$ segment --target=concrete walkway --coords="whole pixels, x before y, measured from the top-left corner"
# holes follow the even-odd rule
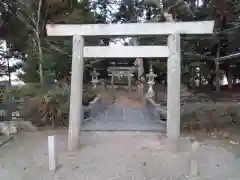
[[[149,131],[153,132],[154,131],[164,133],[166,130],[166,124],[163,124],[160,120],[152,119],[149,115],[149,113],[144,104],[144,99],[140,98],[138,92],[131,92],[131,93],[123,91],[122,93],[121,91],[116,94],[118,95],[109,96],[110,92],[102,96],[104,104],[108,104],[107,108],[104,112],[100,112],[97,117],[93,118],[82,126],[82,130],[89,131]],[[115,97],[115,102],[110,104],[106,103],[110,98],[112,101],[112,97]]]
[[[187,179],[189,168],[189,142],[185,139],[182,140],[179,152],[172,153],[167,149],[165,137],[161,134],[145,132],[82,132],[81,137],[82,148],[77,152],[67,152],[67,130],[59,130],[61,131],[27,133],[23,133],[14,138],[14,139],[0,148],[0,179],[3,180],[183,180]],[[233,152],[225,150],[222,146],[220,141],[207,141],[202,143],[197,153],[197,159],[200,169],[200,180],[240,180],[240,175],[239,173],[240,161]],[[47,135],[56,134],[58,155],[59,169],[54,175],[48,171]]]
[[[119,104],[118,105],[117,103],[110,106],[106,109],[104,113],[100,113],[97,117],[88,122],[83,126],[82,130],[99,131],[150,131],[165,132],[165,124],[160,123],[160,121],[151,119],[147,111],[147,109],[138,107],[137,108],[129,107]]]

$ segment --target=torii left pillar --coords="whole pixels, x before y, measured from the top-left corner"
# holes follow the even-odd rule
[[[74,35],[73,38],[72,62],[71,85],[70,104],[69,122],[68,149],[69,150],[76,150],[79,148],[80,144],[80,129],[81,121],[83,116],[82,105],[83,80],[84,63],[83,58],[84,43],[84,39],[82,36],[78,35]]]
[[[170,34],[168,38],[168,46],[170,51],[170,55],[167,62],[167,74],[168,72],[167,79],[167,131],[167,136],[172,140],[177,140],[180,136],[180,120],[181,98],[180,94],[181,84],[181,62],[180,41],[180,35],[178,34]]]

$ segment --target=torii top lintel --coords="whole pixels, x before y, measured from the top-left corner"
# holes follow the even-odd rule
[[[171,23],[173,22],[155,23],[140,23],[118,24],[86,24],[82,25],[72,24],[47,24],[47,36],[72,36],[76,35],[89,36],[130,36],[153,35],[164,35],[177,33],[180,34],[209,34],[213,33],[214,21],[195,21],[191,22],[177,22]]]

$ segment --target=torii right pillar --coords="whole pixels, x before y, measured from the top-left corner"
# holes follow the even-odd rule
[[[176,140],[180,137],[180,116],[181,102],[180,98],[181,80],[181,61],[180,40],[180,34],[172,34],[168,36],[168,41],[167,41],[170,53],[167,63],[167,135],[169,139]]]

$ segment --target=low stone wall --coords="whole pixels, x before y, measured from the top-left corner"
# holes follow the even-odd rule
[[[150,115],[150,117],[151,115],[153,119],[156,119],[162,122],[165,122],[167,118],[167,113],[162,107],[161,109],[161,105],[156,103],[155,103],[153,99],[149,97],[146,97],[146,107]]]
[[[90,102],[89,107],[90,113],[90,117],[92,117],[92,118],[97,116],[99,112],[101,112],[103,109],[102,99],[100,95],[99,95],[95,98],[94,99],[94,100]]]
[[[93,99],[89,104],[89,106],[87,106],[83,107],[83,109],[84,113],[88,113],[88,117],[86,118],[84,118],[83,123],[85,123],[89,120],[90,120],[98,115],[99,113],[104,111],[105,110],[105,106],[103,105],[101,96],[99,95]]]
[[[3,134],[8,136],[12,134],[16,134],[20,131],[32,132],[37,131],[38,128],[33,125],[30,121],[26,121],[18,119],[19,120],[14,120],[10,121],[0,122],[0,134]]]
[[[0,106],[0,122],[12,121],[14,119],[19,119],[20,117],[19,111],[20,109],[20,105],[26,102],[16,101],[11,101],[13,102],[5,103],[1,103]],[[21,117],[22,119],[24,118],[22,117]]]

